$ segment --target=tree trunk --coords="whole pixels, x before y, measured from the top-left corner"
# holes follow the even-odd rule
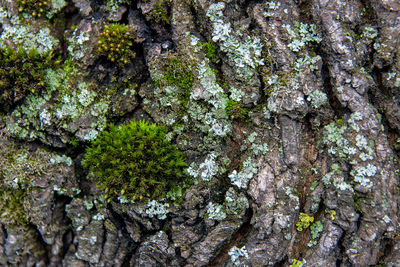
[[[367,266],[400,266],[400,230],[398,222],[400,129],[400,4],[398,0],[285,0],[277,1],[227,0],[223,1],[199,0],[73,0],[27,1],[0,1],[1,46],[5,48],[35,50],[51,63],[36,63],[40,74],[22,81],[29,73],[7,56],[0,58],[1,111],[0,172],[2,178],[0,208],[0,264],[6,266]],[[180,149],[186,158],[188,183],[169,191],[165,199],[126,199],[122,190],[119,198],[109,199],[109,193],[119,189],[102,190],[96,187],[96,174],[82,165],[87,147],[113,123],[117,125],[140,120],[164,125],[167,132],[166,140]],[[20,83],[27,89],[22,92],[16,89]],[[122,33],[121,23],[129,27]]]

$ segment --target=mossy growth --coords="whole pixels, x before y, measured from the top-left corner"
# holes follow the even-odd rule
[[[193,73],[191,70],[189,65],[175,57],[171,57],[169,61],[168,67],[167,67],[163,77],[165,80],[167,85],[173,86],[177,86],[183,89],[191,89],[193,85],[194,77]]]
[[[217,46],[214,43],[210,42],[206,42],[205,44],[204,42],[202,46],[206,57],[212,61],[210,62],[218,63],[219,61],[217,50]]]
[[[134,51],[132,50],[133,42],[136,36],[135,32],[127,25],[116,23],[105,26],[103,32],[99,35],[98,40],[98,44],[96,49],[96,53],[105,57],[112,62],[118,63],[120,65],[125,65],[129,63],[131,59],[135,58],[136,55]]]
[[[27,201],[25,189],[15,188],[10,188],[3,185],[0,188],[0,199],[1,197],[0,206],[0,218],[1,222],[6,224],[13,225],[25,225],[29,223],[29,214],[28,212],[29,208],[28,206],[29,202]]]
[[[150,12],[146,14],[146,18],[149,20],[153,20],[157,23],[166,24],[170,24],[170,20],[168,6],[170,6],[171,2],[170,0],[159,0],[154,6],[154,7]]]
[[[98,187],[104,191],[108,200],[112,200],[117,197],[120,199],[126,199],[132,202],[148,197],[152,199],[161,199],[166,197],[168,192],[178,187],[184,183],[187,177],[184,170],[187,166],[181,152],[166,139],[166,132],[165,127],[141,121],[118,126],[110,124],[108,131],[104,131],[97,139],[92,142],[91,146],[87,148],[83,163],[83,166],[89,168],[90,173],[97,182]]]
[[[45,17],[51,6],[50,0],[17,0],[16,4],[17,4],[19,13],[23,13],[24,12],[29,14],[36,18],[41,18]]]
[[[14,50],[10,48],[0,48],[0,102],[1,110],[6,111],[13,105],[24,98],[29,93],[36,93],[45,88],[44,78],[46,74],[46,69],[53,66],[50,53],[40,55],[36,50],[27,51],[21,48],[17,50]]]
[[[242,107],[242,104],[238,101],[232,100],[234,99],[229,99],[227,102],[226,107],[226,111],[230,118],[233,119],[244,119],[248,115],[248,111],[246,108]]]
[[[165,62],[163,62],[163,67],[165,70],[162,75],[162,79],[156,82],[156,86],[162,87],[165,86],[175,86],[182,89],[178,97],[181,104],[186,107],[189,101],[189,98],[194,81],[194,75],[192,71],[193,63],[189,62],[189,61],[177,56],[169,56]]]

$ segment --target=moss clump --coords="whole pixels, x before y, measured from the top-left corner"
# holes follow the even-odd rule
[[[149,20],[153,20],[158,23],[165,24],[170,24],[170,21],[168,7],[170,3],[170,1],[168,0],[159,0],[155,5],[153,9],[148,13],[146,14],[146,18]]]
[[[175,86],[181,89],[178,97],[179,101],[183,106],[187,107],[191,91],[194,81],[194,75],[192,71],[193,63],[180,57],[176,56],[169,56],[163,64],[163,69],[165,69],[162,76],[162,79],[156,82],[156,86],[160,87],[167,86]]]
[[[128,64],[132,58],[135,58],[136,54],[132,49],[133,43],[134,38],[135,40],[135,34],[129,26],[117,23],[113,23],[105,26],[104,30],[98,38],[98,45],[96,51],[99,55],[107,56],[105,57],[112,62],[115,62],[121,65]]]
[[[218,63],[219,61],[217,51],[217,47],[214,43],[210,42],[207,42],[202,45],[205,53],[205,56],[213,62]]]
[[[190,71],[190,66],[186,64],[177,58],[172,57],[174,58],[170,58],[169,62],[168,67],[167,67],[163,77],[165,80],[167,85],[180,87],[180,88],[189,90],[193,87],[194,76],[191,70]]]
[[[40,18],[45,17],[46,13],[50,10],[51,5],[49,0],[17,0],[17,5],[19,8],[18,10],[20,13],[25,12],[30,14],[34,17]]]
[[[0,102],[1,110],[8,110],[13,105],[25,97],[29,93],[35,93],[45,88],[44,78],[46,74],[46,69],[51,67],[52,63],[50,54],[45,54],[41,55],[35,50],[27,51],[22,48],[16,51],[9,48],[0,48]]]
[[[171,145],[166,139],[166,132],[164,127],[141,121],[118,126],[110,125],[108,131],[104,131],[92,144],[86,151],[83,166],[88,167],[91,173],[96,180],[98,187],[104,191],[108,199],[111,200],[117,197],[134,201],[149,197],[153,199],[160,199],[166,197],[168,191],[172,190],[184,182],[186,177],[183,170],[187,166],[181,152],[177,149],[175,145]]]
[[[226,111],[230,118],[233,119],[239,119],[239,118],[243,119],[248,115],[248,111],[246,108],[242,107],[240,102],[230,99],[227,102],[226,107]]]
[[[29,216],[28,212],[29,208],[27,207],[28,203],[26,199],[26,193],[24,189],[15,188],[8,188],[3,185],[0,189],[0,218],[1,222],[6,224],[13,225],[25,225],[29,223]]]

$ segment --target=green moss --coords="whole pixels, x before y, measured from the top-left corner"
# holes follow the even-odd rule
[[[216,62],[216,64],[219,60],[218,61],[217,47],[214,43],[210,42],[207,42],[203,44],[203,48],[205,53],[205,56],[211,60],[212,62]]]
[[[248,116],[248,111],[246,108],[242,107],[240,102],[235,100],[229,99],[226,104],[226,111],[230,118],[232,119],[236,119],[240,118],[243,119]]]
[[[100,55],[102,55],[112,62],[115,62],[121,65],[128,64],[132,58],[136,56],[135,52],[132,50],[133,42],[136,36],[132,29],[129,26],[117,23],[113,23],[105,26],[104,30],[98,38],[98,45],[95,51]]]
[[[163,77],[166,81],[166,85],[175,86],[177,86],[183,89],[191,89],[193,85],[194,77],[194,76],[189,66],[176,57],[171,57],[168,63],[169,63],[167,67]]]
[[[146,18],[150,20],[153,20],[158,23],[169,24],[170,24],[170,21],[168,7],[170,5],[170,1],[168,0],[159,0],[155,5],[153,9],[147,14],[146,13]]]
[[[178,99],[181,104],[186,107],[189,101],[189,97],[190,95],[194,80],[194,76],[192,70],[192,64],[176,56],[170,56],[167,61],[165,71],[162,76],[162,80],[157,82],[159,86],[175,86],[181,89],[179,94]]]
[[[44,78],[46,74],[46,69],[52,66],[51,55],[48,53],[40,55],[36,50],[27,51],[21,48],[16,51],[9,48],[0,48],[0,105],[2,110],[8,110],[13,105],[24,98],[29,93],[35,93],[44,89],[45,85]]]
[[[132,122],[128,124],[119,126],[109,125],[109,130],[104,132],[87,148],[83,165],[89,169],[92,175],[97,182],[98,187],[104,191],[108,199],[111,200],[117,197],[133,201],[142,199],[145,197],[150,197],[154,199],[160,199],[166,197],[167,192],[182,184],[186,178],[184,171],[186,164],[181,152],[177,149],[175,145],[171,145],[165,138],[166,134],[164,127],[144,122]]]
[[[360,197],[356,194],[354,194],[353,198],[354,202],[354,206],[356,211],[360,213],[362,213],[361,206],[361,201]]]
[[[16,188],[10,188],[3,186],[0,189],[0,199],[1,197],[0,206],[0,219],[2,223],[13,225],[25,225],[29,223],[29,216],[28,209],[25,207],[28,205],[28,201],[26,199],[26,193],[24,189]]]
[[[17,0],[17,4],[19,13],[27,13],[37,18],[43,18],[50,9],[51,5],[49,0]]]

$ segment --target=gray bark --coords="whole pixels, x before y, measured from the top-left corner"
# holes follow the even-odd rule
[[[260,1],[163,0],[115,1],[114,9],[101,1],[73,0],[54,16],[66,23],[28,18],[19,23],[11,18],[17,14],[16,3],[1,0],[2,46],[16,47],[24,43],[15,36],[24,27],[36,34],[44,27],[48,27],[52,36],[60,41],[52,48],[56,54],[69,56],[78,73],[72,82],[58,73],[59,88],[28,96],[11,110],[1,114],[0,171],[3,187],[12,188],[19,180],[30,181],[26,196],[18,208],[28,220],[22,224],[7,219],[12,215],[2,214],[0,222],[0,264],[7,266],[288,266],[298,261],[305,266],[400,266],[399,192],[400,112],[400,3],[396,0],[302,0]],[[171,143],[176,143],[186,156],[194,183],[183,195],[183,202],[177,205],[170,204],[165,219],[159,214],[151,214],[148,203],[105,203],[102,194],[81,164],[84,148],[93,134],[102,132],[106,123],[124,123],[132,120],[145,120],[170,126]],[[96,55],[97,38],[105,25],[113,22],[126,23],[136,32],[135,57],[128,65],[120,67]],[[186,107],[180,100],[184,89],[163,82],[171,59],[176,59],[195,76]],[[227,99],[236,100],[247,115],[243,117],[226,113]],[[156,21],[157,3],[162,3],[169,21]],[[206,57],[205,42],[215,44],[215,57]],[[314,219],[310,224],[300,222],[303,212]],[[83,95],[82,83],[93,94],[92,98]],[[49,89],[54,82],[48,78]]]

